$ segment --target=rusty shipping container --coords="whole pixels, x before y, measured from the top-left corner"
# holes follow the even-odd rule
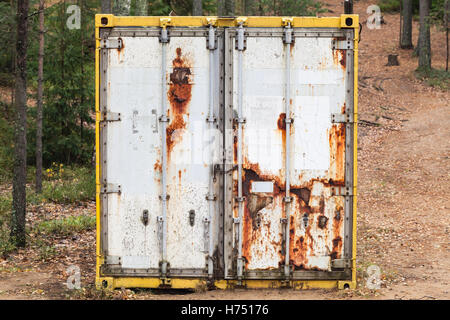
[[[194,288],[201,284],[213,288],[247,287],[342,288],[356,286],[355,260],[356,226],[356,142],[358,16],[348,14],[330,18],[304,17],[119,17],[103,14],[96,16],[96,83],[97,217],[97,285],[103,287]]]

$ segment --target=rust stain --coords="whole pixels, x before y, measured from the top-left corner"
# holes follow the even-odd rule
[[[340,65],[340,66],[344,71],[346,68],[346,57],[345,50],[341,49],[336,49],[334,50],[333,51],[333,60],[335,65]]]
[[[332,50],[334,64],[336,65],[340,65],[343,70],[347,69],[346,68],[346,54],[345,50],[341,49],[334,49],[336,50]],[[345,38],[335,38],[336,41],[343,40],[345,40]]]
[[[285,131],[286,129],[286,125],[285,121],[286,117],[286,113],[280,113],[279,117],[277,121],[277,126],[279,130],[281,130]]]
[[[182,55],[181,48],[176,48],[176,58],[172,61],[173,71],[170,75],[170,86],[167,94],[170,104],[170,114],[171,120],[170,124],[166,129],[167,139],[166,141],[169,157],[175,143],[180,140],[180,136],[173,133],[177,130],[183,130],[187,127],[184,119],[184,115],[188,116],[188,107],[191,100],[192,82],[192,77],[191,66]]]
[[[261,210],[270,205],[275,201],[281,200],[280,187],[274,182],[274,192],[269,194],[265,193],[251,193],[251,185],[253,181],[266,181],[268,180],[258,174],[259,168],[257,164],[254,171],[252,168],[244,168],[243,173],[243,195],[245,198],[244,206],[243,229],[243,233],[242,250],[246,268],[252,259],[251,248],[259,240],[261,248],[263,239],[262,232],[262,228],[265,228],[269,233],[271,225],[270,222],[262,223]],[[279,242],[271,241],[271,245],[278,248],[281,244]]]
[[[162,166],[159,160],[158,159],[154,165],[154,171],[157,171],[162,172]]]
[[[341,256],[342,249],[343,243],[342,239],[340,235],[343,222],[344,211],[342,206],[337,206],[335,211],[335,215],[333,219],[332,239],[332,251],[330,255],[331,259],[339,259]]]
[[[328,221],[328,217],[324,216],[326,215],[323,215],[323,214],[318,217],[317,222],[319,228],[322,229],[326,228]]]
[[[302,193],[294,193],[297,197],[293,202],[293,206],[294,210],[292,210],[290,220],[290,235],[289,239],[290,243],[290,250],[289,254],[290,260],[290,264],[292,264],[295,270],[303,270],[307,269],[308,261],[308,248],[311,248],[312,244],[312,238],[310,233],[311,223],[308,223],[304,235],[297,237],[295,231],[304,227],[304,219],[305,214],[309,219],[310,211],[309,205],[308,205],[298,196]]]
[[[123,52],[124,47],[125,49],[125,45],[123,39],[119,37],[118,40],[122,42],[122,44],[121,48],[118,48],[116,49],[118,53],[119,62],[121,59],[121,55]]]
[[[338,124],[333,126],[329,132],[331,163],[329,178],[314,178],[299,185],[290,185],[290,191],[292,196],[289,237],[290,262],[296,270],[318,270],[317,266],[310,266],[308,258],[315,255],[316,248],[323,241],[328,249],[328,236],[332,237],[333,251],[327,250],[331,257],[340,257],[342,249],[342,240],[340,235],[343,218],[342,211],[333,218],[325,216],[325,195],[311,197],[311,191],[314,184],[318,182],[325,188],[344,185],[345,125]],[[245,198],[244,205],[242,250],[246,269],[253,258],[259,260],[264,259],[265,249],[268,253],[269,248],[276,248],[279,258],[278,267],[283,266],[285,257],[285,240],[280,233],[280,242],[263,238],[270,232],[270,223],[263,220],[261,216],[261,211],[269,206],[281,210],[282,216],[286,218],[283,200],[286,188],[283,175],[261,170],[260,165],[249,161],[243,153],[243,194]],[[265,193],[251,193],[251,181],[271,181],[274,185],[274,192],[269,194]],[[284,146],[286,137],[286,113],[281,113],[275,122]],[[234,163],[237,164],[237,137],[234,136]],[[233,183],[233,192],[237,193],[237,180],[235,176]],[[234,216],[238,217],[237,203],[235,201],[233,211]]]
[[[334,124],[331,129],[329,133],[330,155],[330,171],[329,175],[334,185],[344,185],[345,167],[345,124]]]
[[[236,134],[233,139],[233,151],[234,159],[234,163],[237,164],[238,158],[238,138]]]

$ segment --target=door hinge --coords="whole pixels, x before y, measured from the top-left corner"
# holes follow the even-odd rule
[[[105,121],[109,122],[116,121],[121,121],[121,113],[111,112],[103,112],[101,121]]]
[[[293,30],[291,26],[291,22],[287,22],[287,24],[284,29],[283,38],[283,42],[286,44],[290,44],[294,43]]]
[[[331,115],[331,122],[334,123],[353,123],[354,121],[354,119],[353,114],[347,113],[334,113],[332,114]]]
[[[235,49],[239,51],[244,51],[246,48],[246,40],[245,31],[242,25],[242,23],[237,29],[236,33],[235,44]]]
[[[351,268],[352,264],[352,260],[350,259],[333,259],[335,260],[331,260],[331,268],[334,269],[347,269]]]
[[[119,39],[104,39],[100,40],[100,48],[103,49],[122,49],[123,45],[122,39],[118,38]]]
[[[118,184],[108,183],[106,183],[102,185],[101,189],[101,193],[121,193],[121,186]]]
[[[216,30],[212,24],[210,24],[209,27],[208,34],[206,38],[206,45],[208,50],[213,50],[217,49],[217,41]]]
[[[167,29],[167,24],[163,24],[161,27],[161,30],[159,38],[160,43],[169,43],[170,41],[170,36],[168,28]],[[161,20],[163,20],[162,18]],[[169,20],[170,22],[170,19]]]
[[[333,186],[331,188],[331,196],[353,196],[353,188],[349,187]]]
[[[339,50],[352,50],[354,49],[354,45],[352,40],[332,40],[332,49],[334,50],[338,49]]]

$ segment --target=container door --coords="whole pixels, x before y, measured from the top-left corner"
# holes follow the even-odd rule
[[[226,35],[226,89],[227,94],[226,111],[228,130],[225,140],[228,157],[227,161],[233,169],[226,177],[226,225],[225,246],[227,277],[247,279],[343,279],[351,276],[347,258],[351,258],[351,222],[352,152],[352,128],[350,116],[353,112],[353,77],[351,44],[343,49],[347,39],[354,39],[350,31],[335,29],[287,29],[279,28],[263,29],[242,27],[229,30]]]
[[[218,253],[218,212],[219,204],[218,180],[213,178],[214,157],[222,149],[217,131],[220,119],[218,115],[220,64],[220,34],[215,30],[216,47],[208,47],[208,28],[171,28],[166,38],[161,28],[113,28],[110,32],[101,35],[110,48],[101,50],[101,109],[108,117],[102,123],[101,137],[102,183],[110,188],[102,191],[102,248],[107,260],[102,273],[110,274],[173,277],[177,276],[196,277],[211,276],[212,265],[220,259],[213,259],[213,255]]]

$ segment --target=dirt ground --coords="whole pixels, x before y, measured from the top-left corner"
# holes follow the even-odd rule
[[[357,246],[358,288],[354,290],[245,290],[168,293],[163,293],[147,290],[117,290],[112,294],[100,294],[93,289],[95,266],[95,232],[86,232],[69,239],[56,239],[59,254],[46,261],[39,260],[34,250],[19,251],[5,260],[0,260],[0,299],[73,299],[83,298],[152,299],[393,299],[450,299],[450,197],[447,192],[450,186],[450,92],[430,87],[414,78],[413,72],[417,66],[417,58],[412,57],[412,51],[398,49],[399,15],[383,14],[385,24],[381,24],[381,29],[368,29],[365,24],[368,16],[365,9],[375,1],[356,1],[354,8],[364,26],[359,47],[359,116],[358,141],[358,242]],[[434,68],[445,68],[445,34],[432,28],[432,63]],[[67,278],[66,269],[71,264],[80,265],[83,289],[75,293],[66,289],[65,282]],[[371,263],[381,268],[381,290],[370,290],[366,288],[367,275],[365,271]],[[94,215],[95,203],[88,203],[83,205],[60,208],[61,214],[79,214],[87,210]],[[340,0],[328,0],[325,7],[332,11],[321,16],[334,16],[344,12]],[[398,54],[400,66],[387,67],[387,54]],[[54,213],[50,208],[34,208],[30,214],[31,218],[50,212]],[[418,25],[414,21],[413,44],[417,41]]]

